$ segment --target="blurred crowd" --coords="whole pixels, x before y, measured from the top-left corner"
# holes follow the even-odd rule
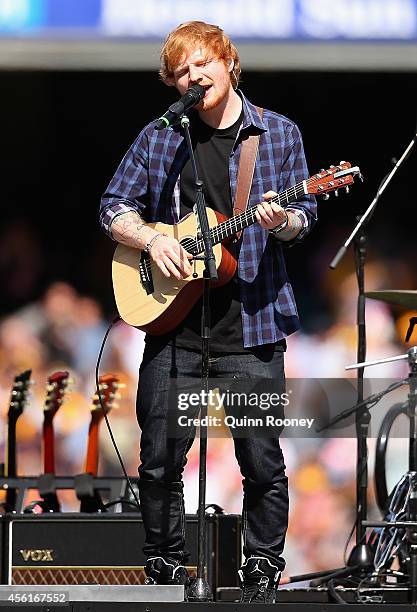
[[[18,475],[37,475],[42,472],[41,434],[47,379],[54,371],[68,370],[72,380],[64,401],[55,418],[56,434],[56,474],[73,475],[83,472],[92,404],[95,393],[94,373],[100,346],[109,323],[97,299],[81,293],[68,283],[59,281],[49,285],[41,298],[25,305],[0,320],[0,403],[3,413],[0,437],[4,447],[11,387],[16,374],[28,368],[32,370],[33,384],[28,402],[18,422]],[[355,515],[355,494],[356,442],[355,438],[321,439],[300,439],[284,437],[282,442],[290,485],[290,521],[286,548],[287,574],[294,574],[343,565],[343,552]],[[323,275],[320,279],[320,290],[331,296],[329,324],[317,324],[315,333],[298,332],[289,338],[286,365],[287,378],[327,378],[355,376],[355,372],[345,373],[344,366],[356,360],[356,290],[354,274],[348,273],[341,278]],[[135,400],[139,366],[144,346],[144,333],[119,321],[112,329],[104,350],[99,372],[114,372],[126,386],[121,391],[122,396],[109,415],[114,434],[129,474],[137,475],[140,434],[135,417]],[[240,512],[242,503],[241,478],[235,459],[230,436],[209,438],[207,502],[219,504],[228,512]],[[412,314],[377,301],[367,300],[367,358],[372,359],[404,353],[406,346],[404,340],[409,318]],[[367,290],[397,286],[398,272],[384,262],[375,260],[367,265]],[[197,511],[198,481],[198,444],[193,445],[185,472],[186,511],[192,513]],[[101,428],[99,475],[120,475],[121,471],[104,423]],[[389,478],[393,485],[407,466],[406,444],[392,442]],[[368,377],[397,378],[408,373],[405,362],[395,362],[366,371]],[[62,491],[59,496],[64,510],[77,510],[78,503],[73,493]],[[370,516],[379,516],[370,477]],[[369,467],[372,475],[375,440],[369,440]],[[411,288],[414,282],[411,272],[405,270],[403,282]],[[28,500],[36,498],[37,492],[30,492]],[[387,407],[394,401],[391,397],[385,402]]]

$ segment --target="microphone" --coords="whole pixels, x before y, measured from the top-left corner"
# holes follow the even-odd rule
[[[161,130],[172,125],[183,115],[185,111],[199,103],[203,98],[205,94],[205,88],[198,84],[193,84],[178,101],[171,105],[166,113],[158,119],[154,130]]]

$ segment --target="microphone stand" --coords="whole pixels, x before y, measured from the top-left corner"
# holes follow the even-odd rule
[[[203,189],[203,183],[199,178],[191,139],[189,126],[190,122],[188,116],[182,115],[180,122],[184,130],[191,163],[196,190],[196,200],[194,209],[197,214],[199,228],[204,246],[204,255],[196,258],[204,260],[205,266],[203,284],[203,297],[201,322],[202,342],[202,366],[201,370],[202,388],[206,393],[204,397],[208,397],[209,385],[209,352],[211,319],[210,304],[210,282],[218,279],[217,271],[207,214]],[[210,587],[205,578],[206,536],[205,508],[206,488],[207,431],[207,426],[201,425],[207,415],[207,403],[203,402],[200,408],[200,438],[199,461],[199,490],[198,513],[198,548],[197,577],[190,587],[187,592],[189,601],[209,601],[213,599]]]

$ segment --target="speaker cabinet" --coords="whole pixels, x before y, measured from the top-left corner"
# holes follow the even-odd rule
[[[146,561],[142,551],[145,539],[143,522],[139,514],[129,512],[124,514],[85,514],[3,515],[3,584],[30,585],[111,584],[143,584],[145,580],[144,566]],[[206,516],[207,538],[207,578],[214,592],[220,587],[238,586],[237,571],[241,563],[241,515],[211,514]],[[186,515],[186,546],[190,554],[188,569],[192,575],[196,573],[197,557],[197,516]]]

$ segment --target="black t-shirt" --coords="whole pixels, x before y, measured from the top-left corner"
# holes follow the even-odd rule
[[[229,169],[229,160],[243,116],[243,109],[240,118],[231,126],[224,129],[214,129],[203,122],[196,112],[192,123],[191,132],[198,173],[204,184],[204,194],[207,206],[230,217],[233,213],[233,209],[230,190]],[[230,282],[220,288],[212,288],[210,292],[211,318],[211,328],[210,351],[214,353],[244,353],[238,280],[235,276]],[[197,351],[201,351],[201,317],[202,299],[200,298],[182,323],[172,332],[164,336],[147,336],[147,342],[160,344],[172,343],[174,339],[176,346]],[[195,188],[190,159],[188,160],[181,173],[180,179],[181,201],[180,216],[181,218],[192,211],[195,201]]]

